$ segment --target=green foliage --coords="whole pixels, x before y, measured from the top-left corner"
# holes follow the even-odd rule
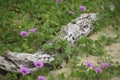
[[[50,73],[48,80],[55,80],[54,76],[51,74]]]
[[[59,61],[58,62],[62,63],[64,59],[70,57],[69,61],[71,65],[71,73],[69,77],[65,77],[64,73],[60,74],[60,80],[70,80],[73,78],[77,77],[78,79],[87,80],[95,80],[93,79],[100,80],[107,80],[109,76],[114,75],[112,74],[120,74],[120,66],[117,67],[113,66],[105,70],[104,70],[102,74],[96,74],[96,72],[92,70],[88,70],[85,66],[86,65],[76,66],[76,64],[81,61],[76,57],[76,56],[84,54],[90,54],[96,56],[100,56],[105,54],[105,50],[104,52],[103,47],[105,45],[110,45],[120,38],[120,34],[119,33],[120,29],[119,27],[120,21],[119,17],[120,11],[120,0],[115,0],[117,1],[111,0],[90,0],[92,1],[86,0],[64,0],[60,3],[56,3],[55,0],[0,0],[0,49],[0,53],[2,53],[7,50],[18,52],[25,52],[34,53],[38,48],[42,46],[45,51],[49,53],[50,52],[54,52],[56,56],[57,56]],[[50,44],[43,44],[48,42],[48,40],[52,40],[60,30],[61,26],[65,25],[76,17],[80,15],[81,13],[85,13],[79,10],[80,5],[84,5],[87,9],[86,13],[93,12],[98,13],[98,19],[96,23],[94,23],[95,27],[94,28],[94,33],[106,27],[107,26],[112,25],[115,30],[116,30],[117,35],[118,36],[114,38],[102,36],[97,40],[93,40],[86,37],[82,37],[82,38],[78,40],[75,47],[71,46],[68,46],[68,42],[60,40],[55,42],[54,41],[52,45]],[[35,73],[32,75],[26,75],[21,77],[21,80],[36,80],[38,75],[43,75],[48,76],[48,80],[56,80],[53,74],[49,74],[50,72],[47,68],[42,68],[39,72]],[[16,80],[18,80],[18,78],[16,74],[14,74],[8,73],[5,80],[9,80],[13,78]],[[112,2],[116,6],[115,11],[110,11],[108,4]],[[21,30],[22,31],[28,31],[29,35],[25,38],[20,35]],[[37,28],[37,32],[35,33],[30,33],[28,30],[32,28]],[[69,11],[74,11],[76,15],[71,15],[70,16]],[[54,61],[52,65],[56,65]],[[114,69],[115,70],[117,70],[117,73],[115,73]]]
[[[25,75],[20,79],[23,80],[33,80],[32,77]]]
[[[106,25],[111,23],[116,24],[118,24],[119,20],[117,17],[120,11],[118,7],[119,7],[118,2],[119,4],[119,0],[115,2],[114,1],[116,8],[117,11],[115,11],[111,12],[106,4],[110,4],[109,0],[104,1],[102,0],[96,1],[98,0],[89,2],[88,0],[82,1],[73,1],[75,0],[64,1],[58,4],[53,0],[49,1],[34,1],[32,0],[28,1],[18,0],[20,1],[13,0],[11,1],[1,0],[0,13],[1,11],[0,20],[1,18],[0,27],[0,45],[1,43],[2,47],[0,47],[1,51],[2,52],[6,50],[16,51],[14,48],[17,47],[21,48],[21,50],[17,50],[20,52],[24,51],[27,52],[33,52],[43,43],[53,38],[60,29],[61,26],[64,25],[76,17],[82,12],[78,9],[80,5],[83,5],[87,7],[87,11],[85,12],[99,12],[101,13],[99,17],[98,21],[96,24],[95,29],[94,31],[98,30],[102,28]],[[25,30],[29,31],[28,30],[33,27],[38,28],[38,33],[34,35],[27,37],[26,40],[28,48],[25,48],[21,45],[24,43],[24,39],[20,36],[20,31]],[[71,10],[73,11],[77,14],[71,16],[71,15],[67,12]],[[4,48],[2,48],[4,45],[8,44],[9,42],[9,45]],[[118,21],[110,21],[110,19],[114,19],[114,18]],[[118,30],[118,27],[113,27],[117,30]],[[104,9],[100,8],[103,7],[104,7]],[[55,6],[50,6],[53,5]],[[93,8],[94,6],[94,10]],[[37,35],[38,34],[40,35]]]
[[[5,80],[7,80],[14,79],[12,80],[16,79],[14,80],[19,80],[18,77],[19,76],[15,73],[8,73],[5,78]]]
[[[98,56],[99,55],[103,55],[104,53],[103,48],[101,44],[98,40],[93,41],[93,40],[86,37],[82,37],[82,38],[78,40],[77,44],[79,45],[76,45],[80,47],[79,51],[80,50],[84,53],[86,53]]]

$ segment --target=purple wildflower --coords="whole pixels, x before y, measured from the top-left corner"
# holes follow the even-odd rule
[[[38,76],[38,80],[45,80],[47,79],[43,76]]]
[[[28,36],[28,32],[26,31],[21,31],[20,34],[22,37],[27,37]]]
[[[84,6],[80,6],[80,10],[85,11],[86,11],[86,7]]]
[[[30,74],[30,72],[29,68],[25,67],[20,67],[20,72],[24,75],[26,74]]]
[[[43,63],[42,61],[35,61],[34,64],[37,68],[42,68],[44,64]]]
[[[102,73],[102,69],[100,68],[95,68],[95,71],[98,73]]]
[[[109,67],[110,65],[107,63],[102,63],[101,68],[104,69]]]
[[[75,13],[76,12],[70,11],[69,10],[69,14],[74,15]]]
[[[91,62],[87,61],[86,64],[87,67],[94,67],[94,64]]]
[[[29,31],[33,33],[37,31],[37,28],[31,28]]]
[[[60,0],[56,0],[56,3],[60,3],[62,1]]]

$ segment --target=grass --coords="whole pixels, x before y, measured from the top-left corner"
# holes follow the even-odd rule
[[[105,45],[111,45],[111,44],[116,42],[120,35],[119,33],[120,29],[119,27],[120,25],[120,19],[119,21],[120,15],[119,17],[120,12],[119,5],[120,1],[118,0],[115,2],[112,0],[91,0],[93,1],[85,0],[64,0],[59,3],[56,3],[55,0],[31,0],[27,1],[23,0],[0,0],[0,13],[1,11],[0,18],[0,53],[2,53],[7,50],[18,52],[23,52],[34,53],[38,48],[42,46],[46,51],[50,52],[54,50],[56,54],[61,52],[59,51],[62,50],[62,57],[60,58],[60,62],[64,61],[62,60],[63,56],[65,58],[70,55],[73,55],[74,57],[71,58],[72,64],[76,64],[79,60],[75,57],[79,52],[80,56],[82,54],[88,54],[96,56],[102,56],[106,53],[103,49],[104,44]],[[98,17],[98,21],[93,25],[95,25],[93,33],[97,32],[105,28],[110,25],[112,25],[113,29],[116,31],[117,37],[113,38],[104,36],[100,37],[101,38],[95,41],[91,39],[85,37],[77,41],[80,44],[75,47],[72,47],[68,46],[66,41],[58,41],[54,46],[46,45],[45,43],[44,47],[43,44],[50,40],[54,39],[54,38],[60,30],[62,26],[63,26],[70,22],[81,14],[84,13],[88,13],[90,12],[99,13]],[[71,77],[76,77],[81,78],[82,76],[84,80],[92,80],[96,78],[98,78],[98,80],[106,80],[108,76],[109,76],[113,75],[110,73],[119,74],[120,74],[119,72],[114,73],[114,70],[120,70],[119,66],[117,67],[112,66],[106,70],[100,75],[97,74],[93,71],[86,72],[87,68],[86,69],[85,65],[79,66],[75,66],[73,65],[71,69],[71,75],[67,78],[65,78],[64,73],[60,75],[60,79],[57,80],[69,80],[73,78]],[[39,73],[36,73],[30,76],[25,76],[20,80],[34,80],[39,75],[43,75],[48,76],[48,80],[56,80],[52,74],[49,74],[50,71],[43,68]],[[36,28],[38,29],[36,33],[32,34],[31,33],[28,37],[24,38],[20,36],[20,32],[24,30],[27,31],[32,28]],[[111,2],[116,5],[115,11],[110,11],[109,7],[109,3],[111,3]],[[86,6],[87,10],[87,11],[83,12],[78,8],[82,5]],[[7,80],[12,76],[16,77],[15,76],[15,74],[8,74],[6,80]],[[76,15],[73,15],[69,14],[69,11],[74,11]],[[113,69],[113,72],[109,71]],[[98,76],[102,76],[99,79]],[[72,54],[74,53],[75,55]]]

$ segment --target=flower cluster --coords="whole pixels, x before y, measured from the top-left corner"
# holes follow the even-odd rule
[[[30,74],[30,69],[27,67],[21,66],[23,67],[19,67],[21,68],[19,69],[22,74],[25,75]],[[35,67],[40,68],[41,68],[45,65],[44,64],[43,62],[38,60],[39,61],[35,61],[34,63]],[[38,80],[45,80],[47,79],[43,76],[38,76]]]
[[[62,1],[60,0],[56,0],[56,3],[60,3]]]
[[[32,28],[29,30],[31,33],[35,33],[37,30],[37,28]]]
[[[76,12],[70,11],[69,10],[69,14],[74,15],[75,13]]]
[[[81,6],[78,8],[82,11],[86,11],[86,7],[85,6]],[[75,13],[74,11],[69,11],[68,13],[72,15],[76,14]],[[56,0],[56,3],[58,3],[62,2],[62,0]]]
[[[34,33],[37,31],[37,28],[32,28],[28,31],[30,32],[25,31],[21,31],[20,34],[22,37],[27,37],[29,34],[29,32]]]
[[[93,68],[96,72],[97,73],[102,73],[103,69],[108,68],[110,66],[109,63],[103,63],[102,62],[101,67],[97,67],[91,62],[87,61],[86,64],[87,67],[89,68]]]
[[[86,7],[84,6],[80,6],[80,10],[82,11],[86,11]]]
[[[21,31],[20,34],[22,37],[27,37],[28,36],[28,32],[26,31]]]
[[[38,76],[38,80],[45,80],[47,79],[43,76]]]
[[[35,61],[34,64],[37,68],[42,68],[44,65],[42,61]]]
[[[110,65],[107,63],[102,63],[101,68],[104,69],[109,67]]]
[[[23,75],[30,74],[30,69],[26,67],[20,67],[20,71]]]
[[[86,11],[86,7],[84,6],[80,6],[80,10],[82,11]],[[73,11],[69,11],[69,14],[74,15],[76,13]]]

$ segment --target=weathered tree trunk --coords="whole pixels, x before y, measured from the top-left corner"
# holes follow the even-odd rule
[[[5,52],[1,58],[0,56],[0,69],[7,70],[5,71],[15,72],[19,73],[20,72],[19,69],[21,66],[25,66],[29,68],[30,68],[31,72],[37,71],[39,69],[35,67],[33,63],[38,60],[40,60],[44,63],[50,65],[53,60],[54,62],[55,58],[54,54],[50,54],[46,53],[41,49],[39,49],[36,53],[32,54],[28,53],[24,53],[10,52]],[[86,14],[81,14],[80,16],[70,23],[69,23],[65,26],[63,26],[60,32],[61,34],[58,36],[57,36],[55,40],[50,42],[51,43],[47,43],[52,45],[52,43],[55,43],[53,42],[60,39],[65,40],[67,40],[69,43],[69,45],[73,46],[77,40],[83,36],[88,36],[91,32],[93,29],[93,27],[92,22],[96,20],[96,14],[94,13],[84,13]]]

